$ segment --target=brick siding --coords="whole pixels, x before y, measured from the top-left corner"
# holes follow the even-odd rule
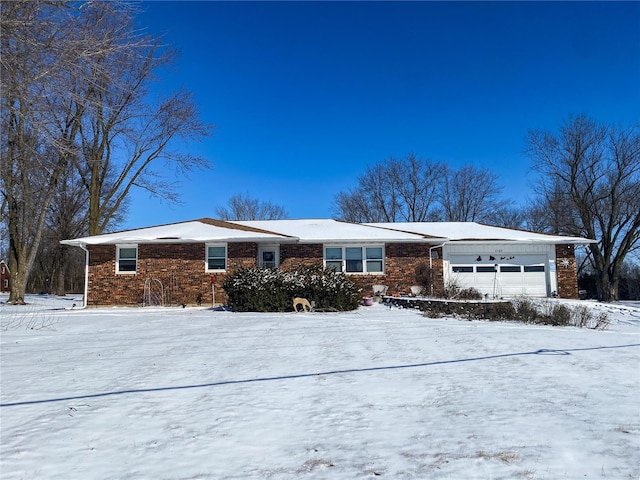
[[[322,244],[282,244],[280,247],[280,266],[284,269],[291,269],[301,265],[322,265],[324,256]]]
[[[206,305],[212,302],[212,294],[211,277],[215,276],[215,299],[218,303],[226,301],[226,296],[222,286],[227,273],[205,272],[205,244],[139,244],[138,249],[138,262],[136,274],[116,274],[116,245],[90,246],[88,305],[142,305],[146,279],[157,280],[162,284],[164,292],[164,303],[168,305],[195,304],[199,301]],[[257,247],[256,243],[229,243],[227,272],[243,267],[256,265]]]
[[[411,286],[417,284],[415,275],[418,264],[429,261],[429,244],[412,244],[387,244],[385,248],[385,274],[354,274],[349,276],[362,290],[363,296],[373,295],[373,285],[381,284],[389,286],[388,294],[398,291],[408,294]],[[281,246],[280,254],[281,268],[293,268],[298,265],[318,264],[322,265],[324,256],[322,244],[286,244]],[[433,260],[435,290],[439,292],[443,291],[442,253],[440,248],[439,260]]]
[[[579,297],[578,291],[577,270],[575,255],[574,245],[570,244],[561,244],[556,246],[556,260],[558,291],[557,293],[560,298],[575,299]]]
[[[224,303],[227,298],[222,286],[227,274],[241,268],[256,265],[258,247],[256,243],[229,243],[227,273],[205,272],[205,244],[138,244],[138,263],[136,274],[116,274],[116,245],[89,246],[89,264],[88,305],[139,305],[143,303],[144,289],[147,280],[162,284],[164,291],[164,301],[166,305],[196,304],[198,300],[204,305],[212,303],[211,276],[215,277],[215,303]],[[389,285],[389,293],[398,291],[407,293],[416,282],[415,273],[417,265],[422,262],[429,262],[429,245],[413,244],[387,244],[386,249],[385,275],[352,275],[351,278],[363,289],[363,295],[371,295],[373,284]],[[299,265],[323,264],[323,244],[283,244],[280,248],[280,268],[294,268]],[[442,290],[442,254],[440,250],[439,258],[433,260],[436,294]]]

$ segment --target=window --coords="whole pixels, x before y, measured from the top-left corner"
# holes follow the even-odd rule
[[[528,273],[529,272],[544,272],[545,270],[544,265],[528,265],[524,266],[524,272]]]
[[[366,247],[366,266],[367,272],[372,273],[383,273],[384,269],[383,267],[384,263],[383,247]]]
[[[325,262],[326,268],[331,268],[338,272],[342,272],[342,248],[336,247],[325,248]]]
[[[4,279],[4,288],[7,289],[9,288],[9,283],[8,279]]]
[[[345,249],[346,257],[346,272],[352,273],[364,271],[363,262],[363,255],[362,248],[353,247],[349,247]]]
[[[262,251],[261,265],[266,268],[275,268],[276,266],[275,256],[275,252],[271,251]]]
[[[493,266],[477,266],[476,268],[476,272],[479,273],[494,273],[497,271],[497,267]]]
[[[226,245],[206,245],[206,271],[222,271],[226,270],[226,265],[227,249]]]
[[[473,273],[473,267],[471,266],[463,266],[456,265],[452,266],[452,271],[455,273]]]
[[[500,266],[500,272],[511,273],[517,273],[521,272],[521,267],[519,266],[512,266],[506,265],[508,266]]]
[[[384,248],[381,246],[355,246],[343,247],[333,246],[325,248],[325,266],[339,272],[356,273],[384,273]]]
[[[120,245],[116,247],[117,252],[116,267],[116,273],[135,274],[137,270],[137,245]]]

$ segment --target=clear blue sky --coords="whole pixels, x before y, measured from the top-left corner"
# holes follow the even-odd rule
[[[530,162],[523,152],[528,129],[556,129],[569,115],[584,113],[600,121],[627,125],[640,119],[640,2],[585,2],[143,2],[139,23],[153,33],[160,34],[181,53],[173,70],[165,75],[161,87],[171,91],[182,87],[192,92],[206,122],[217,125],[212,138],[188,148],[212,160],[213,169],[183,180],[180,191],[184,205],[171,207],[145,195],[134,195],[125,227],[132,228],[215,215],[215,206],[225,206],[230,196],[240,193],[286,207],[290,218],[329,218],[335,194],[355,186],[367,166],[393,156],[402,157],[411,152],[458,167],[465,163],[487,167],[499,175],[503,196],[522,204],[532,194]]]

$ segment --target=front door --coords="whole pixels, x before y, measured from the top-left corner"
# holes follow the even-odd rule
[[[268,268],[277,268],[279,264],[279,246],[275,245],[264,245],[258,247],[258,263],[259,267]]]

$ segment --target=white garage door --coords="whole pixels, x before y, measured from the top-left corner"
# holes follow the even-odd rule
[[[450,255],[450,279],[464,287],[472,287],[492,297],[527,295],[532,296],[547,296],[548,292],[547,286],[546,255],[528,255],[524,254],[510,255],[465,255]]]

